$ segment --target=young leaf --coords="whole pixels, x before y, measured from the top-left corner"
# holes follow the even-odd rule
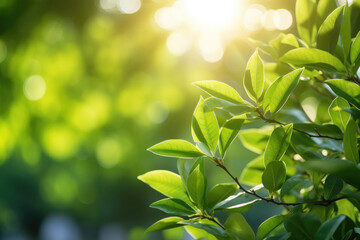
[[[339,96],[345,99],[355,106],[356,108],[360,109],[360,86],[352,82],[347,81],[342,79],[331,79],[324,82],[328,85],[329,85],[332,90]]]
[[[178,227],[185,225],[179,222],[185,220],[179,217],[167,217],[169,218],[165,218],[158,221],[152,225],[147,229],[146,230],[147,233],[156,231],[168,229]]]
[[[268,129],[244,129],[239,133],[239,137],[243,145],[248,149],[253,152],[260,154],[264,152],[266,148],[268,140],[272,131]]]
[[[320,26],[332,11],[333,11],[337,8],[336,1],[337,0],[318,0],[317,9],[317,26]]]
[[[333,11],[325,20],[320,27],[317,37],[317,48],[326,51],[330,53],[334,53],[336,48],[340,32],[341,23],[342,21],[342,14],[344,6],[341,6]]]
[[[251,56],[249,60],[245,71],[244,80],[244,86],[249,96],[249,97],[258,102],[259,98],[260,98],[263,91],[265,78],[264,77],[264,68],[263,63],[258,53],[257,49],[254,54]]]
[[[239,132],[246,117],[246,115],[239,115],[241,116],[236,116],[230,119],[225,122],[220,130],[219,146],[219,150],[222,157],[224,158],[226,151],[231,144],[237,136]]]
[[[347,101],[340,97],[338,97],[334,99],[330,106],[328,110],[332,120],[334,124],[338,126],[340,129],[345,130],[347,124],[350,118],[350,113],[343,110],[344,109],[350,108],[350,106]]]
[[[225,100],[214,97],[208,97],[210,98],[206,98],[204,102],[204,111],[207,112],[222,109],[233,106],[236,106],[236,104],[230,102]]]
[[[279,127],[274,130],[269,139],[264,155],[264,165],[267,166],[270,162],[274,161],[278,161],[282,158],[286,151],[290,143],[290,141],[292,134],[293,128],[293,124],[289,124],[283,127]]]
[[[322,224],[318,230],[315,235],[314,240],[331,240],[335,232],[340,225],[346,218],[344,215],[339,215],[329,220]]]
[[[192,135],[195,142],[200,142],[204,144],[214,153],[218,142],[219,136],[219,128],[217,120],[214,112],[206,112],[204,108],[204,99],[201,97],[195,110],[193,115],[192,124]]]
[[[158,201],[151,204],[150,207],[158,209],[163,211],[167,213],[182,216],[187,216],[192,215],[196,213],[192,208],[182,201],[178,199],[170,198],[166,198],[168,199],[163,199]]]
[[[313,48],[298,48],[288,52],[282,57],[280,59],[281,62],[292,64],[296,66],[303,66],[307,67],[311,69],[322,69],[326,71],[345,72],[345,68],[341,61],[337,58],[325,51]]]
[[[286,75],[283,76],[274,81],[266,92],[265,94],[264,101],[263,105],[264,109],[270,108],[270,112],[273,114],[280,110],[286,102],[288,99],[290,95],[296,87],[298,85],[299,79],[304,69],[302,68],[303,69],[298,69],[291,72]]]
[[[313,240],[314,237],[316,232],[320,226],[321,222],[319,218],[315,215],[308,213],[304,214],[296,214],[286,219],[285,218],[284,224],[286,231],[290,232],[291,234],[291,239],[298,240]]]
[[[300,36],[310,47],[314,41],[316,36],[317,30],[315,22],[316,12],[316,1],[314,0],[300,0],[296,1],[296,15],[297,29]]]
[[[258,228],[256,235],[256,240],[263,240],[268,235],[284,221],[284,216],[280,215],[276,215],[268,219],[261,224]]]
[[[325,181],[324,188],[324,195],[325,199],[332,199],[342,190],[343,186],[343,181],[339,177],[332,175],[328,175]]]
[[[171,140],[166,140],[155,145],[149,148],[148,150],[158,155],[162,156],[171,157],[192,158],[203,156],[204,154],[193,145],[185,140],[180,140],[175,139]]]
[[[265,188],[269,190],[270,193],[274,192],[279,189],[280,189],[286,178],[286,166],[284,162],[282,161],[273,161],[268,164],[265,169],[262,176],[262,182]]]
[[[261,199],[253,199],[255,200],[251,200],[251,201],[238,204],[226,207],[223,207],[215,208],[215,211],[230,212],[245,212],[249,211],[253,204],[258,201],[261,201]]]
[[[290,194],[291,190],[296,189],[299,185],[299,188],[306,188],[311,186],[311,181],[307,179],[307,178],[303,176],[296,175],[286,180],[281,188],[280,193],[280,198],[283,198],[285,195]]]
[[[351,64],[354,64],[359,57],[360,55],[360,31],[356,36],[351,46],[350,56]]]
[[[343,13],[343,17],[341,25],[340,34],[342,48],[344,52],[344,59],[347,61],[349,54],[351,43],[351,26],[350,11],[347,1],[344,6]]]
[[[198,81],[194,83],[193,84],[213,96],[230,102],[235,104],[244,103],[244,102],[240,96],[237,91],[230,86],[224,83],[214,80],[206,80],[202,81]]]
[[[206,190],[206,184],[207,186],[206,178],[203,166],[200,162],[197,166],[190,174],[188,178],[187,185],[189,195],[192,200],[200,209],[204,209],[204,205]]]
[[[228,183],[221,183],[223,184],[218,184],[213,187],[209,192],[206,197],[206,208],[208,208],[213,209],[216,204],[226,199],[230,196],[235,193],[238,188],[236,184]]]
[[[226,233],[223,229],[211,222],[204,221],[202,220],[201,222],[185,221],[181,222],[184,224],[197,228],[201,229],[215,236],[216,236],[216,238],[220,240],[224,240],[228,239],[228,237]]]
[[[252,229],[243,216],[239,213],[232,213],[228,218],[225,223],[226,232],[231,236],[233,237],[232,239],[250,240],[254,240],[255,239],[255,235]]]
[[[180,199],[181,200],[188,204],[190,202],[186,192],[186,190],[180,176],[172,172],[164,170],[155,170],[146,173],[142,175],[138,176],[138,179],[149,185],[152,188],[168,197]]]
[[[212,235],[204,230],[199,228],[194,227],[189,225],[185,225],[184,229],[186,230],[189,235],[195,239],[204,240],[219,240],[213,235]]]
[[[247,185],[254,186],[262,183],[262,175],[264,170],[263,157],[261,154],[260,156],[249,162],[243,170],[240,177],[240,182],[245,184]]]
[[[360,163],[359,162],[359,152],[357,146],[357,133],[358,131],[357,126],[354,120],[352,119],[351,118],[347,125],[345,130],[344,135],[343,145],[345,156],[348,160],[352,161],[356,164]]]

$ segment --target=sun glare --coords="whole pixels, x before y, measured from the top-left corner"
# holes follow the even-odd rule
[[[266,31],[285,30],[292,26],[292,15],[287,9],[268,9],[260,4],[247,5],[245,0],[176,0],[172,5],[161,8],[157,10],[154,16],[154,20],[159,27],[168,31],[172,31],[167,40],[167,48],[174,56],[181,56],[194,47],[205,61],[212,63],[220,61],[223,57],[227,44],[239,37],[246,37],[247,34],[265,29]]]
[[[222,30],[233,26],[239,18],[239,14],[241,9],[239,0],[180,0],[180,4],[182,2],[186,16],[188,20],[191,24],[195,24],[199,28],[203,30],[208,30],[206,29],[215,30]]]

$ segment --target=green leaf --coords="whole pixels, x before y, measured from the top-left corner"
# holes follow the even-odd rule
[[[233,206],[232,203],[233,201],[237,203],[238,198],[239,198],[245,195],[246,193],[242,191],[238,191],[237,193],[231,196],[230,196],[226,199],[217,204],[216,203],[215,209],[219,209],[218,210],[231,206],[229,207]],[[265,187],[261,184],[259,184],[250,189],[250,191],[252,191],[256,192],[261,190]],[[246,202],[245,204],[247,204]]]
[[[320,226],[321,222],[319,218],[315,215],[308,213],[304,214],[296,214],[286,219],[285,218],[284,225],[286,230],[291,233],[291,239],[296,240],[313,240],[314,237],[316,232]]]
[[[286,166],[284,162],[282,161],[273,161],[268,164],[265,169],[262,176],[262,182],[265,188],[269,190],[270,193],[274,192],[279,189],[280,189],[286,178]]]
[[[317,4],[317,24],[319,27],[328,16],[329,14],[337,8],[336,0],[319,0]]]
[[[186,167],[186,163],[190,160],[180,159],[182,158],[178,159],[177,164],[177,168],[182,180],[182,181],[186,187],[187,180],[189,173],[189,171]]]
[[[343,13],[343,17],[341,25],[340,33],[341,43],[342,48],[344,52],[344,59],[347,61],[349,55],[351,43],[351,26],[350,11],[347,1],[344,6]]]
[[[164,170],[155,170],[146,173],[142,175],[138,176],[138,179],[144,182],[157,191],[171,198],[176,198],[181,200],[188,204],[191,203],[187,195],[185,187],[182,181],[180,176],[172,172]]]
[[[206,191],[207,183],[203,165],[203,163],[201,163],[197,165],[197,166],[190,174],[188,178],[187,185],[189,195],[192,200],[200,209],[204,209],[204,203]]]
[[[288,52],[282,57],[280,59],[281,62],[292,64],[296,66],[304,66],[311,69],[321,69],[326,71],[337,72],[345,72],[345,68],[340,60],[329,53],[325,51],[313,48],[298,48]]]
[[[357,60],[358,58],[359,60],[360,52],[360,31],[356,36],[351,46],[350,56],[351,64],[354,64]]]
[[[347,81],[342,79],[331,79],[324,82],[329,85],[332,90],[339,96],[345,99],[352,104],[357,108],[360,109],[360,86],[352,82]]]
[[[182,226],[185,225],[179,222],[183,221],[183,219],[179,217],[167,217],[169,218],[165,218],[158,221],[152,225],[147,229],[146,230],[147,233],[156,231],[168,229]]]
[[[289,124],[283,127],[279,127],[274,130],[269,139],[264,155],[264,165],[267,166],[270,162],[274,161],[278,161],[282,158],[286,151],[290,143],[290,141],[292,134],[293,128],[293,124]]]
[[[251,98],[257,102],[261,96],[264,88],[264,80],[265,82],[264,73],[264,68],[263,63],[258,53],[257,49],[254,54],[251,56],[249,60],[245,71],[244,80],[244,85],[245,89],[249,96]]]
[[[204,219],[199,222],[188,221],[184,221],[181,223],[197,228],[204,230],[210,234],[211,234],[217,237],[217,239],[226,240],[228,236],[227,235],[225,231],[221,228],[208,220]]]
[[[317,135],[319,133],[323,135],[325,135],[335,137],[339,137],[339,138],[343,136],[342,132],[336,125],[328,124],[322,124],[324,125],[313,123],[295,123],[294,125],[294,129],[297,129],[309,133]]]
[[[316,14],[316,1],[314,0],[297,0],[296,3],[296,17],[297,29],[300,36],[308,45],[312,45],[312,44],[315,40],[317,30],[315,22]]]
[[[318,32],[317,39],[317,48],[326,51],[330,53],[334,53],[336,48],[340,32],[340,30],[342,19],[342,13],[344,6],[341,6],[333,11],[325,20],[320,27]]]
[[[299,81],[299,79],[304,69],[297,69],[279,78],[273,82],[265,94],[264,98],[264,102],[263,105],[264,109],[270,108],[270,112],[273,114],[280,110],[286,102],[288,99],[290,95],[296,87]]]
[[[241,116],[236,116],[230,119],[225,122],[220,130],[219,146],[219,150],[222,157],[224,158],[226,151],[233,141],[234,141],[238,134],[246,117],[246,115],[239,115]]]
[[[311,183],[312,184],[307,178],[303,176],[296,175],[286,180],[281,188],[280,194],[280,198],[282,198],[286,195],[290,194],[292,190],[293,190],[297,189],[298,185],[300,188],[305,188],[310,187]]]
[[[276,215],[268,219],[261,224],[258,228],[256,235],[256,240],[263,240],[268,235],[284,221],[284,216],[280,215]]]
[[[253,240],[255,239],[255,235],[252,229],[243,216],[239,213],[232,213],[228,218],[225,223],[226,232],[231,236],[234,237],[230,239],[239,240]]]
[[[206,197],[206,208],[208,208],[213,209],[217,203],[219,203],[235,193],[238,188],[236,184],[228,183],[221,183],[223,184],[218,184],[213,187],[209,192]]]
[[[215,211],[228,212],[245,212],[249,211],[252,206],[255,202],[261,201],[261,199],[255,199],[251,201],[238,204],[226,207],[223,207],[215,208]]]
[[[208,240],[218,240],[215,236],[210,234],[204,230],[188,225],[187,224],[184,228],[189,234],[190,235],[195,239]]]
[[[347,101],[340,97],[336,97],[332,102],[328,110],[332,120],[334,124],[338,126],[340,129],[345,130],[347,124],[350,118],[350,113],[343,110],[344,109],[350,108],[350,106]]]
[[[314,240],[331,240],[335,232],[340,225],[346,218],[344,215],[339,215],[341,216],[337,216],[329,220],[322,224],[316,233],[315,236]]]
[[[316,171],[320,173],[331,174],[333,174],[339,177],[349,184],[355,187],[360,188],[360,169],[355,166],[354,163],[347,160],[335,159],[328,159],[324,160],[317,160],[306,162],[303,165],[306,169]]]
[[[206,98],[204,102],[204,111],[207,112],[217,110],[224,109],[228,107],[236,106],[236,104],[230,102],[225,100],[214,97],[208,97],[210,98]]]
[[[217,146],[218,141],[219,137],[219,128],[217,120],[214,112],[206,112],[204,108],[204,99],[201,97],[195,110],[193,115],[192,124],[192,135],[195,142],[200,142],[204,144],[214,153]]]
[[[254,186],[262,183],[262,175],[264,170],[263,157],[261,154],[260,156],[249,162],[243,170],[240,177],[240,182],[245,184],[247,185]]]
[[[331,199],[335,198],[338,193],[342,190],[343,186],[343,181],[339,177],[332,175],[328,175],[325,181],[324,188],[324,195],[325,199]]]
[[[178,199],[170,198],[166,198],[168,199],[163,199],[158,201],[151,204],[150,207],[158,209],[167,213],[181,216],[185,216],[192,215],[196,213],[192,208],[182,201]]]
[[[276,52],[278,57],[280,57],[286,53],[287,52],[295,48],[296,48],[300,47],[299,43],[296,37],[292,34],[286,34],[280,33],[277,38],[274,39],[269,42]]]
[[[243,145],[249,150],[259,154],[263,153],[265,151],[269,137],[272,131],[273,130],[267,129],[243,129],[239,134],[240,139]]]
[[[348,123],[345,130],[344,135],[343,145],[345,156],[348,160],[352,161],[356,164],[360,163],[359,162],[359,153],[357,145],[357,135],[358,131],[357,126],[354,120],[351,118]]]
[[[224,83],[214,80],[205,80],[203,81],[198,81],[194,83],[193,84],[213,96],[236,104],[240,103],[244,103],[244,102],[237,91],[230,86]]]
[[[203,156],[204,154],[193,145],[190,143],[184,140],[173,139],[171,140],[166,140],[155,145],[149,148],[148,150],[158,155],[162,156],[171,157],[192,158]]]

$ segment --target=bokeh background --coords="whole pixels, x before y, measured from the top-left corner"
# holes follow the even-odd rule
[[[41,239],[46,240],[128,239],[132,240],[153,239],[191,239],[180,229],[171,230],[161,233],[143,234],[147,226],[166,215],[148,207],[151,202],[161,199],[160,195],[135,178],[139,175],[154,169],[166,169],[176,171],[176,160],[155,156],[145,150],[150,146],[168,138],[191,139],[190,130],[192,113],[201,92],[190,83],[195,81],[209,79],[224,81],[239,89],[246,63],[254,48],[249,38],[266,41],[277,36],[279,32],[295,32],[294,15],[295,0],[270,0],[262,1],[238,0],[0,0],[0,239],[11,240]],[[258,155],[245,149],[239,141],[230,149],[228,163],[237,175],[245,164]],[[244,215],[255,229],[261,221],[280,209],[267,206],[261,212],[252,210]],[[231,181],[208,163],[207,168],[210,186],[220,181]]]

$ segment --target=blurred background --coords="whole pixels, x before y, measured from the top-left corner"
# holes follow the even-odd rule
[[[295,0],[114,0],[0,0],[0,239],[11,240],[26,240],[31,239],[54,240],[176,239],[191,239],[180,229],[145,235],[144,230],[151,224],[166,215],[159,211],[149,208],[149,204],[160,199],[160,195],[135,178],[139,175],[154,169],[165,169],[176,171],[176,160],[156,156],[146,151],[148,147],[168,138],[180,138],[191,140],[190,128],[192,114],[201,92],[190,83],[200,80],[214,79],[229,83],[236,88],[240,85],[247,60],[254,50],[249,38],[265,41],[276,37],[279,32],[295,32],[294,13]],[[246,164],[258,155],[245,149],[238,140],[228,154],[228,163],[237,175]],[[244,215],[255,229],[267,217],[280,209],[268,207],[260,214],[252,210]],[[207,167],[210,187],[220,181],[231,181],[209,163]]]

